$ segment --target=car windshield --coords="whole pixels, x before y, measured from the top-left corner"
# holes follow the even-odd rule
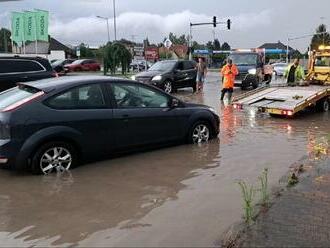
[[[324,67],[330,67],[330,56],[318,56],[317,58],[316,56],[315,62],[315,66]]]
[[[233,63],[237,65],[256,65],[257,61],[257,55],[255,54],[232,54],[228,57],[231,59],[232,59]]]
[[[176,61],[160,61],[162,62],[158,62],[152,66],[149,70],[150,71],[168,71],[173,69],[176,63]]]
[[[77,60],[73,62],[71,63],[73,64],[80,64],[85,60]]]
[[[0,110],[2,110],[11,105],[28,98],[39,92],[41,92],[41,90],[29,86],[23,85],[19,85],[19,86],[8,90],[1,93],[0,96]]]

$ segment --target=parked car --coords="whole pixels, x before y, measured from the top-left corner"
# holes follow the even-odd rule
[[[133,61],[130,65],[130,69],[133,71],[139,71],[137,72],[144,71],[149,68],[149,64],[145,61]]]
[[[58,60],[52,63],[51,65],[54,70],[58,73],[65,73],[65,65],[73,63],[76,60],[74,59],[65,59],[63,60]]]
[[[105,155],[117,152],[140,149],[144,147],[181,142],[198,143],[206,142],[218,135],[220,122],[218,116],[212,108],[202,105],[183,102],[176,98],[154,87],[133,81],[99,76],[78,76],[23,83],[18,86],[0,94],[0,164],[15,169],[29,169],[34,173],[41,173],[48,174],[55,170],[66,170],[77,165],[80,159],[95,157],[99,158]]]
[[[189,87],[193,88],[194,93],[196,90],[196,79],[197,73],[196,66],[196,62],[188,60],[165,60],[156,63],[147,71],[139,73],[135,76],[132,77],[132,79],[137,81],[155,86],[162,89],[167,93],[171,93],[177,89]]]
[[[48,78],[56,77],[57,73],[53,69],[50,64],[48,60],[40,57],[29,57],[12,56],[8,57],[0,57],[0,92],[16,86],[16,83],[20,82],[24,82],[43,79]]]
[[[79,59],[81,60],[77,60],[70,64],[65,65],[64,67],[67,72],[88,71],[100,71],[101,67],[100,63],[97,62],[97,61],[90,59]]]
[[[272,64],[274,68],[274,73],[275,71],[276,76],[283,76],[285,71],[288,66],[288,64],[286,63],[275,63],[273,64]]]

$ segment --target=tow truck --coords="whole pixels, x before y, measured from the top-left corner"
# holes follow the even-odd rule
[[[260,112],[264,112],[268,113],[272,116],[294,116],[298,113],[308,108],[316,107],[319,110],[324,112],[329,111],[330,89],[330,46],[320,46],[318,51],[310,53],[308,65],[308,73],[304,82],[300,82],[297,87],[291,87],[286,84],[280,83],[261,87],[249,92],[240,95],[233,98],[233,104],[234,108],[241,109],[247,106],[257,108]]]

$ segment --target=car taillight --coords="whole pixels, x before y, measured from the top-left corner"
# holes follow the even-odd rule
[[[29,97],[21,100],[10,105],[3,109],[2,112],[6,112],[11,111],[20,107],[44,95],[45,93],[42,91],[40,91]]]

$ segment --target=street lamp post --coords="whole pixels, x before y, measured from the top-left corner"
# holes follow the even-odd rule
[[[117,34],[116,19],[116,4],[115,0],[113,0],[113,8],[114,22],[114,38],[116,42],[117,40]]]
[[[110,36],[109,23],[109,18],[100,16],[98,16],[96,17],[104,20],[106,20],[107,26],[108,41],[109,44],[110,40]]]

